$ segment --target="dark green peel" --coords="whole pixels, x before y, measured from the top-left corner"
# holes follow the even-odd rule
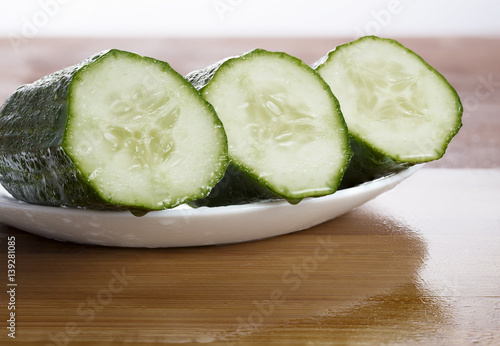
[[[63,139],[67,118],[67,112],[68,90],[74,74],[81,68],[99,59],[104,53],[100,53],[77,65],[72,66],[45,77],[31,84],[21,86],[8,98],[0,110],[0,183],[17,199],[35,204],[48,205],[65,205],[70,206],[91,205],[96,208],[110,208],[111,205],[98,196],[85,180],[61,146]]]
[[[261,202],[283,199],[281,195],[274,193],[257,179],[247,172],[242,171],[242,168],[230,163],[223,178],[212,190],[209,195],[205,198],[193,201],[188,204],[194,207],[200,207],[205,206],[212,207],[232,205],[238,205],[250,203]]]

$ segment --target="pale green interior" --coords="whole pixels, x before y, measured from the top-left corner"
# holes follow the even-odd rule
[[[419,59],[401,47],[384,41],[366,40],[338,50],[318,71],[329,85],[339,101],[350,132],[379,148],[384,152],[401,160],[431,160],[441,155],[449,136],[456,126],[457,109],[455,96],[448,84]]]
[[[210,189],[215,173],[221,170],[221,151],[223,147],[222,129],[214,123],[214,117],[206,105],[180,77],[164,70],[161,64],[153,64],[149,61],[127,56],[106,56],[86,70],[81,72],[73,83],[70,107],[71,116],[66,137],[66,148],[84,173],[104,198],[115,203],[134,204],[154,209],[178,205],[190,196]]]
[[[346,163],[346,134],[340,117],[334,107],[330,93],[318,77],[292,61],[271,55],[264,55],[232,63],[229,69],[220,70],[219,74],[203,92],[207,100],[213,104],[226,129],[229,145],[229,151],[231,158],[278,191],[288,196],[317,195],[331,193],[336,180],[340,178],[341,173],[340,168]]]

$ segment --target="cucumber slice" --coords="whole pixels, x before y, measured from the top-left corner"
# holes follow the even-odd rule
[[[328,86],[315,71],[300,60],[285,53],[257,49],[239,56],[226,59],[203,70],[193,72],[185,76],[215,108],[224,125],[227,134],[231,164],[224,178],[205,199],[191,203],[196,206],[215,206],[247,203],[269,199],[286,199],[295,203],[306,197],[327,195],[336,191],[351,156],[347,129],[336,99]]]
[[[119,50],[111,50],[99,54],[79,64],[45,77],[31,84],[20,87],[5,103],[0,111],[0,183],[16,198],[34,204],[95,208],[122,208],[148,210],[171,208],[191,200],[204,197],[223,176],[228,163],[226,138],[223,127],[212,106],[202,98],[198,91],[166,63],[158,60]]]
[[[458,94],[442,75],[429,65],[419,56],[394,40],[370,36],[366,36],[347,44],[342,45],[331,51],[313,66],[329,85],[338,99],[350,133],[354,155],[349,168],[345,175],[342,187],[352,186],[405,168],[414,164],[438,159],[443,156],[449,143],[461,126],[462,107]]]

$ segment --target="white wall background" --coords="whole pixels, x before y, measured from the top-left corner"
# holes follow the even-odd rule
[[[162,36],[173,37],[198,36],[359,36],[373,34],[387,36],[500,36],[500,0],[372,0],[306,0],[111,0],[1,0],[0,5],[0,36],[7,37],[60,36]]]

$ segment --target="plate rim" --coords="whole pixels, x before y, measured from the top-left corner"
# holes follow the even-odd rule
[[[35,205],[19,201],[9,195],[0,184],[0,222],[31,234],[55,240],[80,244],[114,247],[143,248],[160,248],[193,247],[209,245],[223,245],[260,240],[305,230],[334,219],[364,204],[395,187],[422,167],[422,165],[415,165],[404,170],[354,187],[340,190],[327,196],[306,198],[297,204],[291,204],[284,200],[215,207],[186,208],[152,211],[141,217],[134,216],[129,210],[101,210]]]
[[[66,213],[75,214],[90,214],[116,216],[120,216],[129,215],[137,218],[127,210],[103,210],[86,208],[57,206],[51,206],[32,204],[18,200],[11,196],[4,187],[0,183],[0,211],[7,206],[15,206],[16,209],[28,209],[46,212],[47,213],[58,213],[63,209]],[[299,206],[304,203],[308,203],[326,200],[348,197],[360,190],[372,189],[376,189],[382,186],[389,186],[394,182],[400,182],[412,175],[425,165],[422,163],[410,167],[398,172],[366,182],[356,186],[340,190],[328,195],[316,197],[306,197],[299,204],[295,204]],[[158,217],[180,213],[184,216],[187,213],[197,214],[204,213],[208,211],[217,213],[222,212],[228,212],[236,210],[252,210],[258,208],[267,208],[272,206],[287,205],[292,205],[285,200],[274,200],[236,205],[232,205],[212,207],[202,207],[194,208],[184,205],[170,209],[149,211],[145,216],[140,216],[139,218],[148,217]]]

